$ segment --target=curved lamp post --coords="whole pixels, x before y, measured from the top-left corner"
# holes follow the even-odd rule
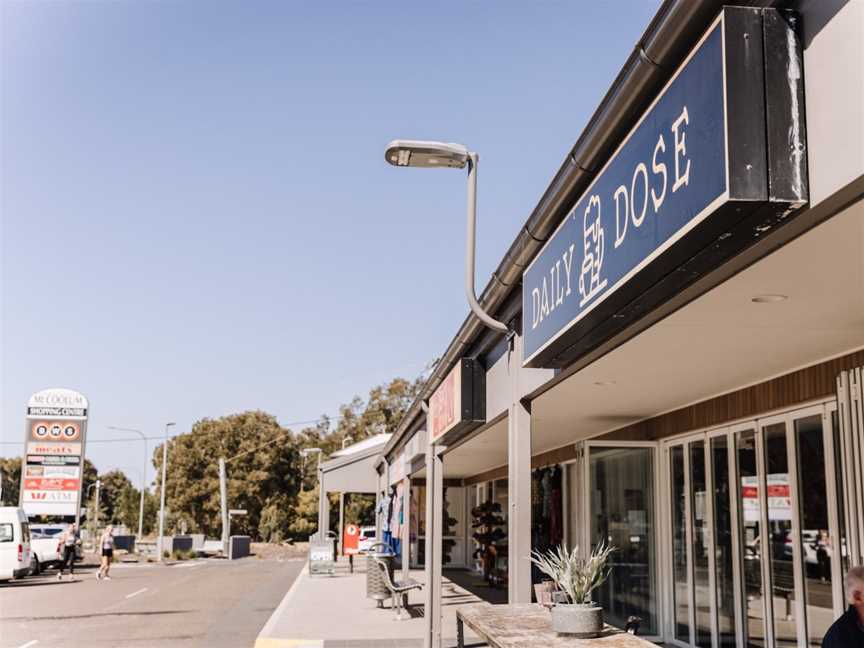
[[[506,334],[510,332],[507,325],[489,315],[481,306],[476,296],[475,283],[476,217],[476,195],[478,154],[470,151],[462,144],[414,140],[394,140],[386,147],[385,158],[389,164],[399,167],[436,168],[468,168],[467,217],[467,231],[465,277],[465,289],[467,300],[471,309],[484,325],[493,330]]]

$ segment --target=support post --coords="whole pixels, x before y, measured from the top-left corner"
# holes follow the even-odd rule
[[[531,603],[531,564],[530,560],[531,544],[531,417],[529,408],[521,399],[522,343],[521,336],[514,336],[508,354],[508,368],[510,380],[511,400],[508,411],[508,603]]]
[[[408,579],[410,574],[410,498],[411,494],[410,489],[410,477],[406,476],[403,481],[402,518],[403,522],[400,529],[401,547],[402,575],[403,579]]]
[[[343,543],[344,533],[344,499],[345,493],[340,490],[339,497],[339,514],[338,531],[337,544],[339,551],[339,555],[342,555],[344,551]]]
[[[436,445],[429,444],[426,453],[426,508],[425,569],[424,648],[441,648],[441,629],[442,623],[441,612],[442,546],[443,478],[443,464]]]
[[[163,444],[162,462],[161,471],[160,505],[157,544],[157,561],[163,561],[163,545],[164,531],[165,489],[167,465],[167,446],[168,444],[167,429],[166,425],[166,432]]]
[[[323,475],[319,469],[318,474],[319,478],[318,482],[319,486],[319,505],[318,526],[317,533],[320,540],[324,540],[329,529],[329,516],[330,512],[329,501],[327,494],[326,486],[323,479]]]
[[[224,458],[219,458],[219,465],[220,498],[221,514],[221,519],[222,531],[221,536],[223,556],[228,556],[228,546],[230,534],[230,521],[228,512],[227,497],[227,483],[226,464]]]
[[[144,453],[144,461],[142,469],[141,486],[139,505],[138,528],[138,534],[136,538],[136,543],[140,542],[143,537],[143,524],[144,504],[144,500],[146,484],[147,456],[147,444],[145,438]],[[137,550],[137,544],[136,546],[136,552]]]

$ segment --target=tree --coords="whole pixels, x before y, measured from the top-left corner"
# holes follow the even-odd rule
[[[18,506],[20,489],[21,475],[21,457],[11,457],[9,458],[0,458],[0,471],[2,471],[2,486],[2,505],[7,506]]]
[[[316,484],[314,489],[305,491],[299,494],[295,505],[294,506],[293,517],[288,527],[289,537],[297,539],[305,540],[317,530],[318,522],[318,488]]]
[[[137,519],[137,508],[130,521],[127,516],[120,516],[118,508],[121,499],[127,491],[136,491],[126,475],[121,470],[112,470],[99,476],[100,484],[100,520],[105,523],[122,523],[132,527]]]
[[[232,519],[232,532],[246,534],[259,538],[262,512],[267,505],[271,507],[265,526],[268,534],[274,533],[274,507],[284,505],[288,513],[277,525],[285,538],[292,513],[291,506],[299,490],[299,474],[300,460],[297,443],[288,430],[281,427],[273,416],[257,410],[215,419],[202,419],[194,424],[191,433],[169,439],[166,490],[166,506],[178,517],[187,520],[189,531],[215,536],[221,535],[221,524],[218,470],[218,458],[227,458],[227,480],[228,502],[231,508],[245,508],[248,515]],[[161,469],[162,445],[154,449],[154,465],[159,475]],[[278,494],[288,499],[274,499]]]

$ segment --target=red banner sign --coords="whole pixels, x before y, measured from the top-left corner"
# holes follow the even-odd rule
[[[359,553],[359,546],[360,530],[358,526],[354,524],[347,524],[344,529],[342,546],[343,550],[343,555],[351,555]]]
[[[36,491],[47,490],[77,490],[79,487],[79,479],[49,478],[25,478],[24,485],[25,490],[32,490]]]

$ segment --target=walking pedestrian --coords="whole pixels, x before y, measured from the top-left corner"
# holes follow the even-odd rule
[[[113,525],[108,525],[103,532],[100,539],[101,555],[101,565],[97,575],[97,580],[111,580],[109,573],[111,564],[113,560],[114,541],[113,534]]]
[[[57,578],[61,581],[65,569],[68,563],[70,577],[74,575],[74,563],[76,555],[76,548],[81,542],[78,530],[77,525],[73,523],[62,534],[58,544],[61,551],[61,558],[60,569]]]
[[[849,604],[848,610],[838,619],[831,626],[822,641],[822,648],[864,648],[864,566],[859,566],[849,569],[845,579],[845,589],[847,600]]]

